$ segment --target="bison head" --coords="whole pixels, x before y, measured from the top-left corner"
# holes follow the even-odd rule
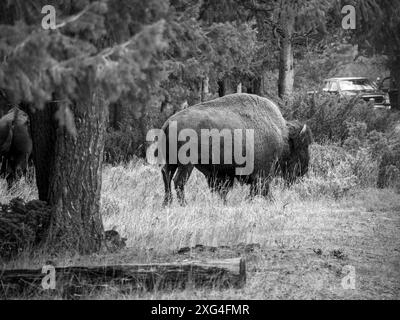
[[[288,121],[287,123],[288,133],[287,144],[283,153],[278,162],[278,166],[287,184],[293,183],[297,178],[302,176],[307,173],[308,169],[310,156],[309,153],[309,146],[313,141],[312,133],[308,126],[297,121]]]

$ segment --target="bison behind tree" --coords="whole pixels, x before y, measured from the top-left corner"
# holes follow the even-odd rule
[[[0,176],[5,176],[9,187],[11,187],[12,183],[22,175],[26,175],[28,163],[28,159],[32,151],[32,142],[29,131],[28,118],[27,114],[18,108],[16,106],[0,119],[0,164],[1,162]]]
[[[309,154],[308,147],[312,141],[312,135],[310,129],[296,121],[292,122],[285,121],[277,105],[265,98],[248,94],[232,94],[185,109],[172,116],[167,120],[162,129],[165,134],[166,140],[164,156],[166,163],[162,168],[162,172],[165,189],[164,206],[172,202],[171,182],[173,178],[177,194],[180,204],[185,204],[184,193],[184,187],[194,167],[204,174],[211,190],[217,192],[225,201],[227,192],[233,187],[235,177],[242,183],[250,184],[250,193],[252,197],[257,194],[267,196],[269,189],[269,182],[278,167],[288,183],[293,182],[297,177],[305,174],[308,170]],[[207,145],[210,149],[206,156],[210,156],[206,164],[204,160],[204,149],[201,154],[201,140],[195,146],[199,146],[198,159],[192,163],[184,163],[177,157],[177,162],[170,160],[170,145],[174,143],[178,151],[187,141],[181,141],[176,137],[169,134],[171,124],[176,125],[178,133],[185,129],[193,129],[199,138],[202,136],[201,131],[205,129],[222,131],[227,129],[231,131],[238,130],[253,130],[254,138],[252,142],[253,150],[253,169],[251,173],[243,175],[237,175],[237,168],[243,166],[235,161],[231,163],[224,161],[227,144],[225,140],[219,142],[221,159],[218,163],[212,157],[212,142],[211,137]],[[231,144],[228,154],[234,151]],[[236,158],[232,155],[231,159]]]

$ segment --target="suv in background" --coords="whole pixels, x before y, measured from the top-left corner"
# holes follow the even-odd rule
[[[390,103],[392,107],[392,109],[400,109],[400,106],[396,104],[398,104],[398,90],[395,82],[393,78],[391,77],[385,77],[379,84],[379,90],[388,94],[389,96]]]
[[[337,77],[324,80],[323,91],[324,92],[332,94],[337,94],[342,97],[349,97],[358,96],[367,102],[372,101],[375,108],[390,108],[390,104],[389,97],[388,93],[381,91],[376,84],[365,77]]]

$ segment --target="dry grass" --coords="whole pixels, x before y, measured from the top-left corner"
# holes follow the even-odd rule
[[[273,181],[271,200],[257,198],[251,202],[245,200],[249,188],[238,185],[229,193],[227,206],[209,192],[204,178],[198,173],[193,174],[186,188],[187,206],[181,207],[175,203],[169,208],[162,209],[163,185],[159,169],[138,161],[114,167],[106,166],[103,173],[102,212],[105,229],[115,228],[127,239],[127,249],[112,255],[94,255],[89,257],[71,256],[53,257],[58,264],[80,264],[130,262],[169,261],[190,258],[225,258],[246,255],[248,270],[248,282],[242,290],[191,290],[167,292],[121,292],[113,287],[103,291],[90,294],[85,298],[126,299],[170,299],[299,299],[400,299],[400,195],[391,190],[363,189],[356,187],[346,188],[337,194],[337,185],[330,187],[328,180],[321,193],[321,177],[314,176],[312,170],[310,176],[290,189],[285,189],[279,180]],[[4,267],[41,267],[46,258],[45,252],[37,252],[33,255],[25,253],[15,260],[7,263]],[[214,252],[192,252],[183,256],[176,253],[179,248],[197,244],[216,246],[228,245],[232,249],[221,249]],[[345,264],[354,266],[356,271],[356,290],[346,290],[341,287]],[[27,198],[35,197],[35,192],[23,182],[13,192],[0,196],[0,202],[5,202],[17,195]],[[239,243],[258,243],[260,248],[251,253],[244,253],[240,248]]]

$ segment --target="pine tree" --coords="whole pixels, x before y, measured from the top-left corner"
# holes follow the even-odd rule
[[[291,96],[293,91],[294,75],[294,45],[303,39],[319,37],[318,34],[324,33],[326,29],[326,25],[329,20],[328,12],[335,6],[336,1],[322,0],[310,0],[306,1],[294,0],[247,0],[239,3],[248,10],[253,13],[257,21],[257,26],[260,37],[269,40],[272,34],[277,41],[279,52],[279,68],[278,93],[280,97]]]
[[[40,199],[48,202],[54,208],[47,240],[48,245],[76,249],[85,253],[96,251],[100,248],[103,236],[103,228],[99,210],[104,139],[108,115],[108,104],[115,104],[114,112],[119,113],[116,118],[137,119],[128,125],[135,125],[143,137],[147,129],[146,118],[159,114],[165,104],[174,104],[174,110],[183,103],[194,104],[205,98],[204,83],[210,83],[210,96],[215,91],[217,81],[223,76],[241,74],[249,72],[255,45],[255,31],[250,24],[238,24],[230,21],[206,23],[200,18],[202,4],[189,0],[152,0],[148,1],[134,0],[97,1],[81,0],[60,1],[56,6],[56,28],[52,30],[43,30],[41,23],[44,16],[40,11],[49,1],[35,0],[28,3],[21,0],[15,0],[1,3],[0,26],[0,88],[7,93],[9,100],[22,105],[30,115],[38,191]]]
[[[39,198],[48,202],[53,208],[50,227],[47,238],[47,245],[78,250],[83,253],[95,252],[100,248],[103,238],[103,227],[99,211],[104,137],[107,121],[107,107],[109,103],[121,99],[128,100],[146,88],[146,70],[157,52],[165,49],[166,44],[163,40],[164,21],[160,19],[153,24],[148,24],[132,36],[131,30],[120,33],[119,37],[110,37],[117,34],[114,24],[106,23],[113,19],[123,22],[136,19],[120,6],[110,6],[107,1],[70,0],[56,6],[56,30],[44,30],[41,26],[41,9],[45,1],[38,0],[29,2],[16,0],[1,4],[0,47],[1,66],[0,71],[0,86],[7,94],[11,101],[22,104],[30,114]]]

